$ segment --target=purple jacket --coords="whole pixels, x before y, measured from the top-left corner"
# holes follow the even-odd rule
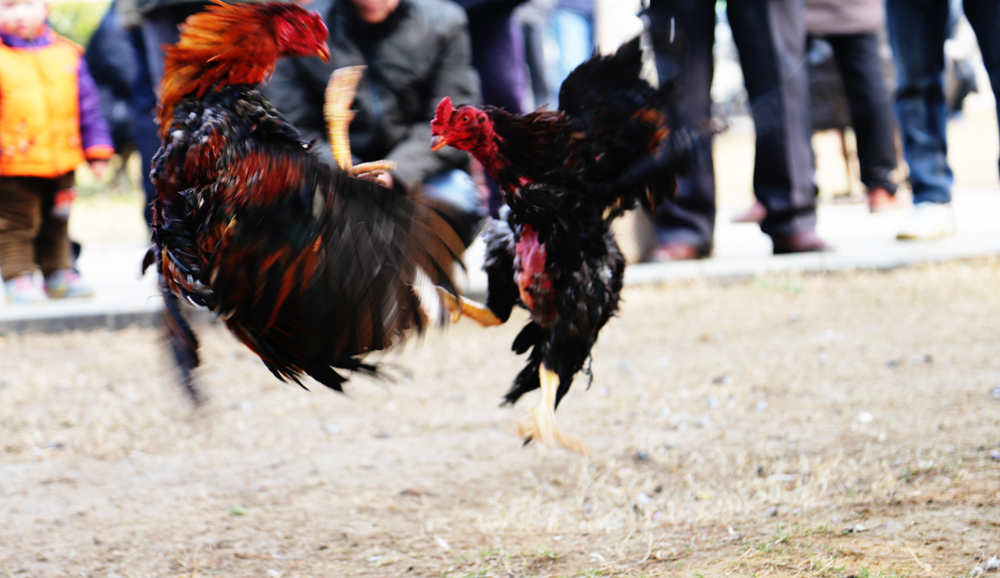
[[[78,77],[78,95],[80,114],[80,127],[82,147],[85,152],[92,147],[113,147],[110,132],[101,110],[98,90],[82,55],[79,62]],[[12,48],[37,48],[49,45],[54,41],[50,31],[47,27],[44,32],[31,41],[17,36],[0,33],[0,40],[6,45]]]

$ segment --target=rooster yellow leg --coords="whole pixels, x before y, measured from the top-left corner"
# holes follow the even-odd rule
[[[339,168],[353,176],[363,178],[376,177],[379,173],[396,169],[396,162],[383,160],[354,166],[350,148],[349,133],[349,126],[354,117],[354,113],[350,108],[355,96],[356,90],[365,66],[353,66],[335,70],[328,83],[324,97],[324,118],[326,123],[332,154]]]
[[[335,70],[331,76],[324,94],[324,118],[327,125],[328,135],[333,156],[339,168],[345,171],[351,171],[353,164],[350,148],[349,135],[349,126],[354,116],[354,112],[350,109],[363,71],[365,66],[354,66]]]
[[[541,399],[538,405],[532,408],[528,418],[518,424],[519,433],[523,438],[537,441],[548,447],[552,446],[554,442],[571,451],[590,457],[590,452],[586,444],[580,439],[565,433],[556,425],[554,416],[556,395],[560,381],[557,374],[545,367],[544,363],[540,366],[539,373],[541,392]]]
[[[497,326],[503,323],[491,310],[484,305],[462,297],[457,297],[440,287],[437,289],[443,305],[451,315],[452,322],[456,322],[463,316],[467,317],[485,327]]]

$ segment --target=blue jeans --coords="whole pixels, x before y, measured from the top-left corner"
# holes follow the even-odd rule
[[[914,202],[946,203],[951,201],[952,172],[947,161],[946,121],[947,113],[943,87],[944,57],[943,49],[949,12],[949,0],[887,0],[887,20],[889,36],[898,77],[896,108],[903,140],[905,158],[909,166]],[[976,34],[994,94],[1000,94],[1000,4],[997,0],[964,0],[964,10]],[[1000,116],[1000,99],[998,99],[998,116]]]
[[[443,201],[466,213],[481,214],[481,205],[477,188],[470,175],[459,169],[447,169],[424,179],[422,192],[425,197]]]
[[[557,8],[553,13],[550,22],[550,32],[555,44],[558,48],[558,57],[550,70],[550,90],[556,103],[555,109],[558,105],[558,94],[562,83],[573,70],[592,55],[594,47],[593,36],[593,17],[571,9]]]

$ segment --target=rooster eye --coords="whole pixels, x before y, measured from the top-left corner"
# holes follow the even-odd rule
[[[461,118],[462,122],[465,123],[469,122],[469,117],[470,116],[466,115]]]

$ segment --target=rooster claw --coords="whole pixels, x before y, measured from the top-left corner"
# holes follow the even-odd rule
[[[441,287],[436,287],[443,306],[451,315],[452,322],[458,322],[462,316],[468,317],[482,326],[485,327],[497,326],[503,323],[487,306],[465,298],[453,295],[448,291]]]
[[[519,434],[528,441],[537,440],[546,447],[552,447],[555,443],[570,451],[591,457],[590,451],[586,444],[580,439],[563,432],[556,423],[554,415],[557,391],[559,386],[559,376],[543,364],[539,368],[539,382],[541,393],[541,398],[536,406],[532,407],[527,418],[517,424]]]
[[[523,446],[533,441],[538,441],[542,446],[549,448],[558,445],[572,452],[587,456],[588,458],[592,457],[587,444],[581,439],[563,432],[556,424],[552,409],[541,404],[532,408],[527,418],[521,421],[517,425],[519,435],[524,439]]]

